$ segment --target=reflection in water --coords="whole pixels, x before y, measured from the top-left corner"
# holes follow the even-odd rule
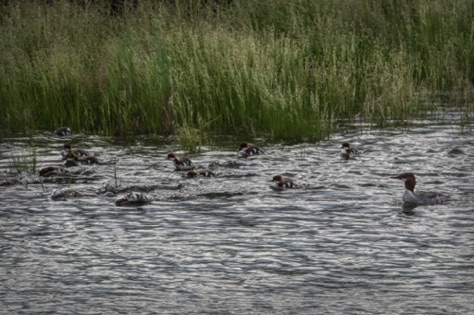
[[[317,144],[262,145],[266,154],[237,159],[236,142],[223,142],[220,146],[189,156],[198,169],[208,169],[217,176],[188,178],[165,158],[170,149],[151,138],[142,138],[133,143],[115,144],[107,139],[77,135],[67,140],[97,154],[101,160],[116,160],[117,164],[73,166],[65,178],[43,178],[42,185],[37,177],[20,177],[19,182],[0,187],[1,226],[0,269],[2,312],[13,314],[18,313],[101,314],[105,313],[244,314],[358,314],[365,313],[468,314],[474,311],[471,301],[474,279],[472,264],[474,243],[474,181],[472,177],[474,146],[472,135],[457,133],[451,125],[418,122],[410,131],[388,130],[342,134]],[[402,204],[403,186],[389,177],[408,171],[414,172],[424,189],[437,190],[453,198],[445,205],[410,207]],[[64,139],[40,136],[34,140],[40,167],[60,163]],[[22,151],[33,139],[14,136],[4,138],[0,147],[0,183],[9,180],[10,154]],[[153,198],[153,202],[135,207],[116,207],[115,200],[132,192]],[[269,181],[276,173],[294,179],[300,189],[275,191],[269,188]],[[349,142],[359,148],[359,156],[347,160],[340,157],[342,142]],[[57,201],[49,196],[55,191],[64,193]]]

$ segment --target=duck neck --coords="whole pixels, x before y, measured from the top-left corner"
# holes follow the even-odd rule
[[[414,192],[415,187],[416,183],[415,179],[409,179],[405,181],[405,186],[406,190],[413,192]]]

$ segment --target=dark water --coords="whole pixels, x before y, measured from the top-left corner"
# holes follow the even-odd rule
[[[289,145],[270,145],[260,142],[268,154],[250,159],[236,159],[238,143],[227,141],[190,156],[198,166],[210,168],[220,176],[215,178],[185,179],[165,157],[170,148],[153,138],[141,138],[132,143],[120,144],[110,139],[78,135],[71,140],[76,146],[95,152],[100,160],[117,164],[84,166],[75,170],[71,180],[50,180],[43,185],[34,183],[0,187],[0,296],[1,314],[334,314],[472,314],[474,291],[474,139],[471,133],[461,133],[447,121],[418,121],[406,130],[347,131],[324,142]],[[40,166],[59,162],[63,140],[40,133],[33,138],[3,137],[0,151],[0,181],[8,179],[13,155],[31,152],[28,145],[35,144]],[[453,200],[445,205],[419,207],[407,213],[402,208],[403,183],[390,177],[404,171],[413,171],[417,176],[417,188],[450,194]],[[103,190],[105,183],[115,184],[114,169],[120,186],[118,196],[131,190],[146,192],[157,200],[141,207],[115,207],[114,202],[117,196]],[[271,178],[278,173],[291,177],[303,187],[294,191],[275,192],[269,188]],[[69,186],[83,192],[84,196],[60,201],[49,200],[49,191]],[[363,152],[357,159],[343,160],[339,157],[340,143],[349,140]]]

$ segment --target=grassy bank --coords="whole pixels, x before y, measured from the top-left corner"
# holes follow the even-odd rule
[[[464,119],[473,119],[473,106],[461,106],[473,103],[474,61],[474,2],[470,0],[437,0],[423,1],[401,0],[328,0],[310,1],[306,0],[222,1],[217,5],[200,1],[156,1],[140,0],[137,7],[112,18],[104,8],[73,4],[67,1],[54,1],[48,5],[33,1],[10,4],[0,8],[0,38],[3,47],[0,51],[0,130],[53,130],[60,125],[69,125],[73,130],[110,135],[123,135],[143,133],[172,134],[189,134],[194,129],[197,136],[204,132],[231,133],[243,138],[264,134],[283,139],[320,139],[330,135],[337,119],[358,116],[383,126],[395,119],[408,119],[430,110],[431,98],[443,91],[455,91],[442,101],[465,109]]]

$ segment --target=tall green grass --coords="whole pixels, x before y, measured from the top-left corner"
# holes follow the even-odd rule
[[[23,150],[19,152],[11,153],[10,158],[9,169],[12,174],[24,174],[22,173],[36,174],[38,162],[36,150],[34,145],[27,150]]]
[[[13,3],[0,8],[0,39],[3,46],[0,52],[0,129],[13,130],[53,129],[68,124],[73,130],[110,135],[123,135],[144,133],[175,134],[187,140],[192,130],[234,134],[240,138],[264,135],[280,139],[321,139],[331,134],[338,119],[357,116],[375,124],[382,125],[416,116],[432,109],[430,99],[441,91],[452,91],[448,103],[464,110],[463,125],[472,118],[474,67],[474,2],[469,0],[450,1],[446,0],[357,0],[304,0],[222,1],[216,4],[211,1],[141,1],[135,10],[125,11],[122,16],[111,17],[93,5],[79,6],[72,1],[58,0],[47,6],[34,1]]]

